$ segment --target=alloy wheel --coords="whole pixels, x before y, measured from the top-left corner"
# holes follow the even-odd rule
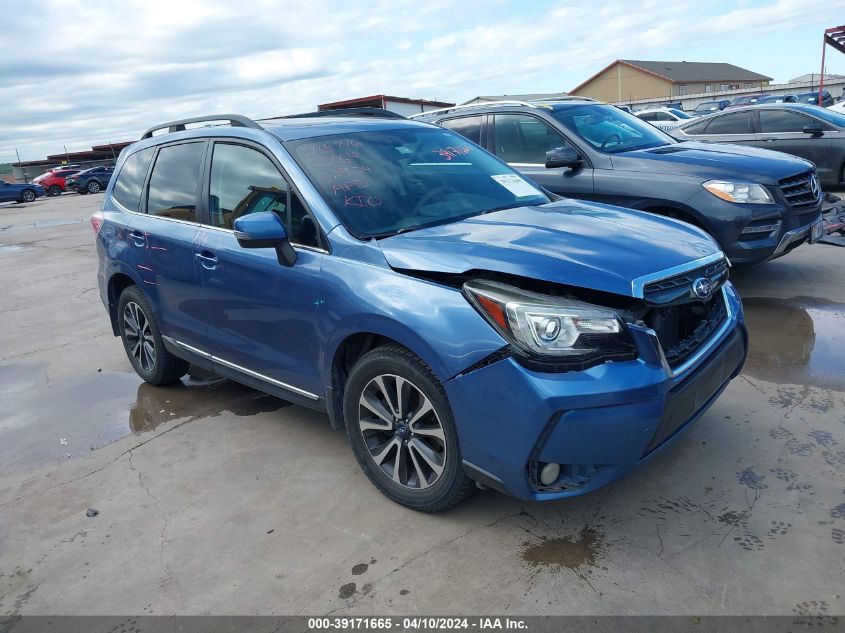
[[[142,309],[137,303],[131,301],[126,304],[123,313],[124,332],[129,350],[139,367],[147,372],[151,372],[155,369],[156,357],[154,339],[151,326]]]
[[[94,180],[93,180],[89,182],[87,186],[87,190],[91,193],[98,193],[100,190],[100,185],[98,181]]]
[[[35,200],[36,196],[34,192],[35,191],[29,190],[28,189],[23,192],[22,197],[25,202],[31,202]]]
[[[416,490],[428,488],[436,483],[443,474],[447,456],[446,437],[440,419],[429,398],[412,382],[400,376],[389,374],[382,374],[372,379],[365,387],[359,400],[358,425],[370,457],[379,469],[400,486]]]

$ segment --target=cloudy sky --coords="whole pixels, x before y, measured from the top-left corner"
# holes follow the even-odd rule
[[[137,138],[143,129],[160,121],[206,113],[239,112],[256,118],[316,109],[318,103],[380,93],[461,102],[477,95],[566,91],[618,58],[729,62],[783,81],[804,73],[819,72],[822,30],[845,19],[845,0],[644,0],[453,0],[311,0],[280,2],[244,0],[83,0],[5,0],[0,55],[0,162],[14,161],[17,147],[23,160],[43,158],[50,153],[88,149],[93,144]],[[827,72],[845,74],[845,56],[829,49]]]

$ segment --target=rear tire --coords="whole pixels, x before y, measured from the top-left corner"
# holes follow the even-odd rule
[[[86,187],[87,192],[92,194],[100,192],[101,189],[100,184],[97,180],[90,180]]]
[[[62,191],[60,187],[57,185],[51,185],[47,191],[48,196],[53,196],[53,197],[61,195]]]
[[[143,294],[137,286],[129,286],[122,293],[119,300],[117,316],[120,335],[130,362],[138,375],[147,382],[154,385],[165,385],[179,380],[189,370],[189,363],[173,355],[165,349],[161,334],[150,306]]]
[[[446,394],[441,384],[428,367],[411,352],[397,345],[387,345],[370,351],[360,358],[351,370],[344,391],[344,414],[347,434],[357,460],[370,481],[388,498],[417,511],[436,512],[446,510],[466,498],[475,488],[474,482],[464,474],[456,428]]]

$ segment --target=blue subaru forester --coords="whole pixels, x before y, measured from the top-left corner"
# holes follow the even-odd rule
[[[361,467],[376,487],[391,499],[420,511],[440,511],[462,500],[478,483],[526,499],[555,499],[593,491],[649,459],[706,410],[743,366],[747,345],[741,303],[728,278],[729,263],[710,237],[691,225],[646,213],[593,203],[554,199],[480,147],[445,129],[377,112],[352,116],[302,116],[259,123],[231,114],[157,125],[121,154],[101,209],[92,219],[99,257],[99,287],[116,336],[121,337],[132,366],[143,379],[158,386],[180,380],[191,363],[284,399],[327,412],[332,427],[344,428]]]

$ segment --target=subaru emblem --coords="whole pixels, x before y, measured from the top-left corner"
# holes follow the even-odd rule
[[[705,300],[711,296],[713,289],[710,279],[704,277],[695,279],[692,285],[692,289],[695,295],[699,298]]]

